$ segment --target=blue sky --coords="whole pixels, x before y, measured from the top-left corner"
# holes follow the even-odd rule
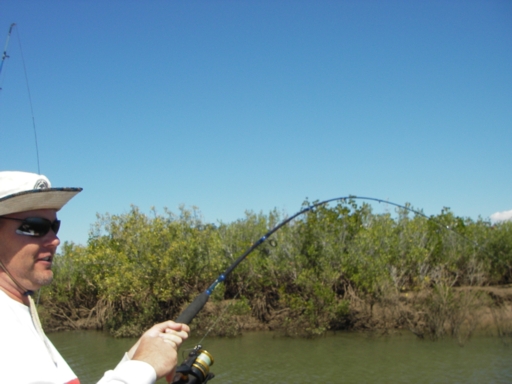
[[[27,74],[38,141],[40,170],[57,186],[79,186],[85,189],[59,213],[62,220],[61,240],[85,243],[97,213],[121,214],[129,211],[131,203],[147,213],[154,206],[159,213],[166,207],[176,213],[181,204],[198,207],[207,223],[229,222],[243,218],[246,210],[266,213],[275,208],[291,215],[300,209],[303,200],[322,200],[351,194],[385,199],[402,205],[407,202],[431,215],[448,206],[456,215],[474,219],[512,210],[512,1],[190,1],[2,0],[0,7],[0,43],[3,47],[11,23],[16,23],[0,79],[0,169],[38,172],[33,126],[24,68]]]

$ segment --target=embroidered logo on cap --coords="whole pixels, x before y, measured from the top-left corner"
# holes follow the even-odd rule
[[[43,179],[39,179],[34,186],[34,189],[45,189],[49,188],[48,182],[47,181]]]

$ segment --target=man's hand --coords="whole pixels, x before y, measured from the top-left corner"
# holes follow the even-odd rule
[[[174,371],[177,365],[177,360],[178,356],[177,351],[182,342],[187,339],[190,328],[185,324],[180,324],[172,321],[168,321],[163,323],[157,324],[144,333],[135,345],[129,350],[128,355],[131,359],[143,361],[150,364],[155,370],[158,378],[163,377]]]

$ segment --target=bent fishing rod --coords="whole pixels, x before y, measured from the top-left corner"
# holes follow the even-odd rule
[[[271,229],[255,242],[224,271],[217,278],[207,289],[196,297],[192,303],[188,305],[175,321],[181,323],[190,324],[195,317],[205,305],[215,288],[226,279],[239,264],[250,254],[263,243],[273,234],[281,228],[299,216],[311,211],[320,206],[326,205],[332,202],[337,201],[345,202],[355,200],[374,201],[372,202],[384,203],[407,211],[423,217],[428,220],[432,219],[422,212],[414,209],[409,206],[402,205],[378,198],[354,196],[347,196],[334,198],[315,203],[304,208],[298,212],[282,221]],[[214,361],[212,356],[199,345],[193,348],[188,357],[177,369],[177,376],[168,380],[169,383],[184,384],[205,384],[215,376],[208,370]],[[439,222],[438,225],[442,226]]]
[[[195,299],[178,317],[175,322],[189,324],[201,310],[209,299],[210,296],[219,283],[224,282],[234,269],[250,254],[270,237],[274,233],[297,217],[310,211],[317,207],[322,206],[335,201],[362,200],[388,204],[411,212],[429,219],[425,214],[410,207],[394,203],[381,199],[369,197],[350,196],[339,197],[326,200],[310,205],[284,220],[266,233],[254,243],[240,256],[221,274],[217,278],[205,291],[198,295]]]

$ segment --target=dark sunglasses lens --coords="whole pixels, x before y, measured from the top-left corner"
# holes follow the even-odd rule
[[[60,228],[60,224],[61,224],[60,220],[55,220],[52,224],[52,229],[55,234],[56,236]]]
[[[44,236],[52,229],[56,235],[60,227],[60,221],[56,220],[53,222],[43,218],[25,218],[18,230],[18,231],[25,235],[40,237]]]

